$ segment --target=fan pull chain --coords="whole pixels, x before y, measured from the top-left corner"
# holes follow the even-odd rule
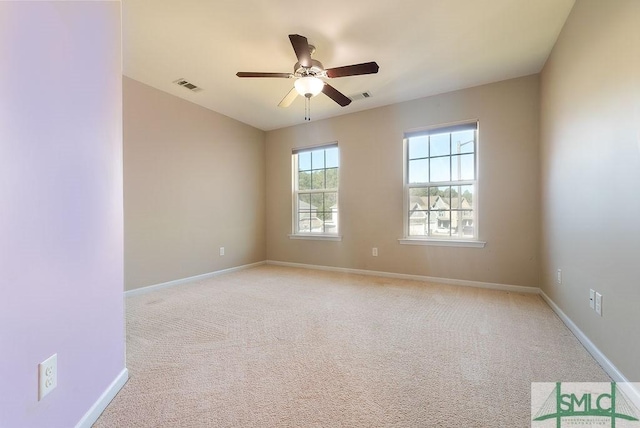
[[[305,121],[309,121],[311,120],[310,115],[310,97],[305,97]]]

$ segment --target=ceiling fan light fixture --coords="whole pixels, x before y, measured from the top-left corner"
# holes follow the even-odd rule
[[[353,100],[342,93],[320,78],[335,78],[378,73],[379,67],[375,61],[327,69],[318,61],[310,57],[316,51],[314,46],[309,44],[306,37],[296,34],[290,34],[289,38],[296,56],[297,60],[293,68],[293,73],[259,72],[239,72],[235,74],[241,78],[295,78],[294,86],[278,105],[280,107],[287,107],[299,95],[305,96],[305,106],[310,107],[310,99],[321,92],[342,107],[349,105]]]
[[[322,90],[324,86],[324,81],[314,76],[306,76],[297,79],[294,84],[296,91],[301,95],[307,98],[313,97],[319,94]]]

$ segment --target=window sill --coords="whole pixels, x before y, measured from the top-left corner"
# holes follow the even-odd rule
[[[289,234],[289,239],[308,240],[332,241],[341,241],[343,236],[339,235],[334,235],[312,234]]]
[[[484,248],[486,244],[486,241],[470,240],[456,240],[432,239],[410,238],[398,239],[400,244],[407,245],[434,246],[464,247],[475,248]]]

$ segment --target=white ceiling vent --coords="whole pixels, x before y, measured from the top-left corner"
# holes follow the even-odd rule
[[[193,92],[198,92],[202,90],[203,89],[195,85],[184,79],[179,79],[173,82],[190,90]]]
[[[366,92],[359,93],[349,96],[349,98],[353,101],[369,98],[372,96],[370,91],[364,91]]]

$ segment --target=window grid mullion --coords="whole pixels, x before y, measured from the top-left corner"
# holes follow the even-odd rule
[[[299,162],[298,153],[294,153],[295,158],[294,163],[296,173],[293,192],[295,200],[294,209],[295,207],[294,219],[295,223],[294,228],[294,233],[307,233],[301,229],[300,223],[303,222],[309,233],[315,233],[318,231],[322,233],[327,233],[327,226],[326,222],[333,219],[333,210],[327,208],[329,194],[333,194],[337,205],[338,193],[338,187],[327,188],[327,181],[328,171],[327,163],[328,157],[327,150],[323,150],[322,154],[324,166],[318,168],[318,162],[314,162],[314,157],[312,152],[309,161],[310,169],[303,172],[308,172],[310,176],[310,189],[299,190]],[[309,195],[309,204],[308,211],[303,212],[309,216],[308,223],[306,218],[300,218],[300,198],[304,195]],[[313,211],[312,197],[315,195],[321,195],[321,206],[316,207],[315,212],[315,216],[310,215]],[[323,223],[317,227],[317,231],[313,231],[314,224],[313,217],[317,217]],[[319,185],[318,179],[322,180],[323,187],[319,188],[313,188]],[[330,169],[336,169],[335,173],[338,174],[339,165]],[[338,184],[336,176],[335,184]],[[313,179],[316,174],[316,180]]]
[[[422,183],[407,183],[410,189],[416,188],[439,187],[451,186],[453,187],[469,185],[473,185],[476,184],[476,180],[465,180],[463,181],[444,182]]]
[[[324,193],[329,193],[333,192],[337,193],[339,189],[335,188],[328,188],[324,189],[317,189],[303,190],[295,191],[299,194],[305,194]]]
[[[472,155],[473,169],[473,178],[462,180],[462,166],[460,161],[463,154],[459,147],[454,148],[454,131],[446,132],[449,145],[449,154],[443,155],[431,156],[431,143],[432,135],[442,135],[434,133],[427,136],[426,141],[426,156],[411,158],[410,149],[412,135],[405,138],[407,146],[405,163],[406,173],[405,183],[407,195],[407,236],[411,236],[412,206],[412,189],[426,189],[426,196],[425,225],[427,230],[417,235],[426,236],[437,236],[432,234],[431,225],[432,219],[434,229],[447,224],[447,237],[465,238],[463,232],[465,217],[463,213],[470,212],[470,222],[469,226],[473,226],[473,239],[477,239],[477,215],[476,211],[477,197],[477,127],[473,132],[472,141],[474,145],[472,151],[463,153]],[[449,181],[432,182],[433,173],[430,159],[440,159],[448,157],[449,175]],[[427,160],[427,182],[410,183],[410,177],[412,161],[422,161]],[[444,210],[432,210],[432,189],[435,189],[435,196],[445,197],[439,193],[441,187],[449,187],[449,201]],[[463,197],[460,188],[462,186],[472,186],[472,196],[471,207],[467,210],[463,209],[462,202]],[[453,207],[452,192],[456,190],[456,198],[457,206]],[[454,220],[454,212],[455,216],[456,234],[451,233]],[[453,162],[458,162],[454,177]],[[420,202],[416,211],[420,211]],[[416,197],[423,192],[417,192]]]

